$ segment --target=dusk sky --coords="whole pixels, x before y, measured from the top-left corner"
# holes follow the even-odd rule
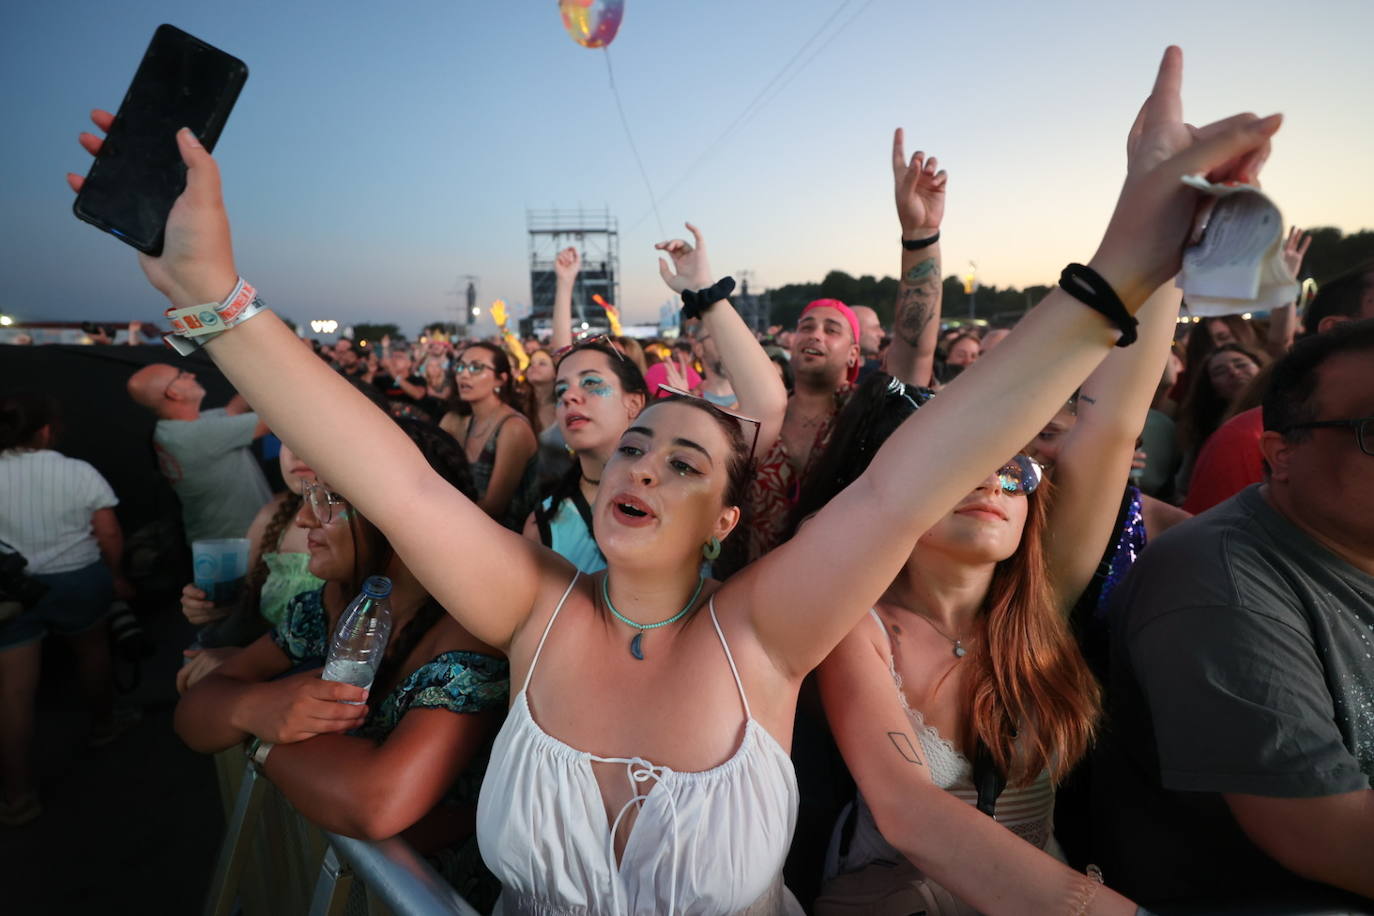
[[[1374,135],[1369,98],[1374,86],[1374,4],[1364,0],[1115,3],[874,0],[626,0],[623,25],[609,51],[621,97],[670,236],[689,218],[705,231],[716,275],[751,270],[755,289],[819,279],[831,268],[856,274],[894,274],[899,260],[889,161],[892,128],[904,126],[910,147],[934,152],[950,173],[943,272],[962,273],[976,260],[983,283],[1019,285],[1051,282],[1065,262],[1091,257],[1123,174],[1125,137],[1167,43],[1183,46],[1185,116],[1197,125],[1244,110],[1287,115],[1263,179],[1288,222],[1354,231],[1374,226]],[[555,0],[286,3],[47,0],[7,4],[0,16],[0,105],[9,134],[0,159],[0,312],[31,319],[118,321],[159,316],[166,303],[144,282],[132,249],[74,218],[63,174],[90,165],[75,139],[92,107],[116,108],[156,25],[168,21],[247,61],[251,76],[217,148],[240,268],[276,310],[297,320],[395,321],[412,334],[425,321],[454,318],[460,274],[479,275],[481,299],[528,303],[526,208],[608,208],[620,222],[621,304],[629,320],[655,320],[667,295],[651,246],[662,237],[610,93],[604,52],[580,48],[564,33]],[[746,118],[738,117],[784,71]]]

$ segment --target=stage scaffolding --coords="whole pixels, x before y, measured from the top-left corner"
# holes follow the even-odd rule
[[[618,223],[608,209],[593,210],[577,209],[526,210],[530,269],[531,314],[522,323],[522,334],[545,333],[551,324],[555,285],[554,260],[557,252],[566,247],[574,247],[581,253],[582,265],[573,293],[573,322],[575,330],[581,330],[584,322],[591,331],[604,330],[608,327],[604,311],[592,301],[592,294],[599,294],[608,302],[620,306],[619,289]]]

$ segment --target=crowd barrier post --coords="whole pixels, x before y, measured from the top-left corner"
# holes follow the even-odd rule
[[[245,916],[293,916],[302,912],[315,916],[473,916],[479,915],[410,845],[397,837],[373,843],[324,831],[297,813],[255,764],[245,760],[236,749],[217,756],[224,791],[235,796],[204,908],[204,916],[228,916],[237,909]]]
[[[230,816],[207,898],[204,916],[228,916],[234,905],[250,845],[242,842],[246,826],[251,826],[255,821],[264,801],[266,785],[257,766],[247,761],[233,810]]]

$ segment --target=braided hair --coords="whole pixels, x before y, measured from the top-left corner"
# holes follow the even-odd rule
[[[256,620],[260,610],[262,589],[270,573],[266,554],[278,552],[281,540],[286,531],[302,508],[303,499],[301,495],[288,491],[267,524],[260,541],[257,561],[247,578],[242,594],[241,610]]]

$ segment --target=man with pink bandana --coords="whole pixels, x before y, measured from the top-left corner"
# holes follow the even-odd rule
[[[835,417],[848,401],[862,364],[860,320],[846,304],[834,299],[819,299],[805,306],[791,341],[791,366],[796,380],[779,437],[766,454],[758,456],[748,495],[748,560],[752,562],[775,547],[782,539],[792,507],[812,465],[828,444]],[[934,158],[917,151],[908,162],[905,155],[903,131],[895,131],[892,155],[896,208],[902,231],[902,269],[894,315],[894,338],[886,359],[886,371],[910,385],[929,386],[939,322],[941,288],[939,230],[942,219],[947,176]]]

